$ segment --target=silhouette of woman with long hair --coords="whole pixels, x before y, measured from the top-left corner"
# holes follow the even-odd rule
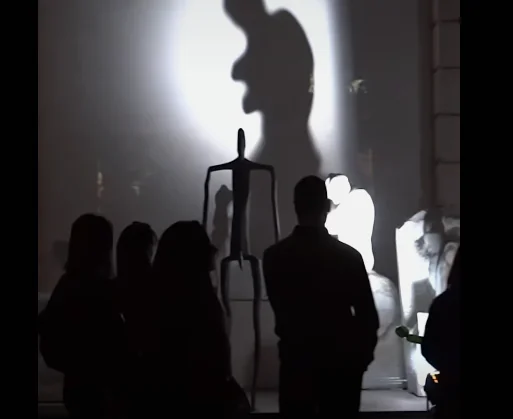
[[[231,381],[231,366],[230,345],[226,331],[224,312],[212,285],[210,273],[214,268],[214,262],[217,249],[211,244],[207,234],[199,222],[193,221],[182,221],[174,224],[165,231],[160,239],[153,265],[153,278],[156,287],[158,302],[161,351],[160,362],[163,401],[169,404],[168,395],[172,393],[177,405],[208,414],[223,413],[230,403],[227,399]]]
[[[118,385],[123,362],[123,329],[122,322],[115,310],[111,277],[112,265],[113,230],[110,222],[101,216],[87,214],[78,218],[73,224],[69,242],[68,255],[64,274],[60,279],[53,292],[48,304],[39,317],[40,351],[48,367],[64,373],[63,399],[70,416],[79,418],[104,417],[111,413],[119,390]]]
[[[117,276],[116,281],[116,299],[117,309],[123,317],[127,342],[127,351],[130,362],[129,366],[131,378],[130,383],[126,387],[126,392],[123,409],[133,417],[143,417],[147,412],[147,407],[151,397],[152,370],[150,360],[156,343],[152,340],[153,324],[151,301],[151,283],[150,279],[152,260],[157,240],[156,234],[147,223],[134,222],[123,230],[117,242],[116,251]]]

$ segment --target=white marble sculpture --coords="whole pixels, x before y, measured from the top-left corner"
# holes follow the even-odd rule
[[[380,320],[380,327],[378,334],[380,338],[386,334],[397,319],[398,313],[398,301],[396,289],[392,281],[374,271],[374,258],[372,246],[372,238],[375,216],[375,209],[371,196],[363,189],[353,189],[346,175],[337,175],[325,180],[328,193],[328,197],[332,202],[332,210],[329,214],[325,225],[330,234],[359,251],[364,261],[369,278]]]
[[[419,322],[419,317],[425,321],[431,304],[434,298],[445,290],[447,286],[447,280],[456,252],[459,246],[460,222],[458,218],[444,216],[438,211],[423,211],[417,213],[396,230],[396,243],[399,279],[399,292],[401,297],[402,323],[409,328],[410,333],[422,335],[422,326]],[[426,376],[425,370],[433,370],[421,355],[419,346],[405,341],[405,361],[409,391],[420,396],[425,396],[423,388]]]

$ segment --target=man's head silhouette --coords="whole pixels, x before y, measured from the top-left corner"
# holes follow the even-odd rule
[[[327,215],[330,209],[330,203],[328,199],[325,182],[317,176],[307,176],[300,180],[295,187],[294,192],[294,204],[299,225],[305,225],[321,227],[325,224]]]

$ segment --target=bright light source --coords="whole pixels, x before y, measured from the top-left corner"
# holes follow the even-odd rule
[[[176,109],[180,109],[183,127],[187,129],[190,137],[209,149],[215,149],[217,158],[232,159],[236,152],[236,130],[242,126],[246,133],[248,157],[252,155],[262,137],[260,113],[245,114],[242,109],[242,101],[246,86],[231,79],[232,67],[245,50],[247,42],[244,34],[224,12],[223,1],[185,0],[175,0],[173,4],[175,20],[169,23],[169,57],[166,66],[171,81],[170,94],[174,99]],[[336,66],[337,57],[342,46],[335,44],[336,24],[329,1],[309,0],[296,1],[290,0],[269,0],[264,3],[269,14],[285,8],[297,19],[306,34],[314,56],[315,68],[314,72],[315,86],[314,100],[309,120],[315,143],[323,157],[323,171],[340,171],[342,156],[340,121],[340,110],[337,104],[337,82],[338,72]]]

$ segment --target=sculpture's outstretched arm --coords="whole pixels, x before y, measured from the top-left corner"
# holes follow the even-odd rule
[[[207,228],[208,216],[209,191],[209,187],[211,171],[211,168],[208,168],[206,177],[204,185],[204,200],[203,207],[202,220],[202,224],[206,231]]]
[[[274,231],[275,235],[275,240],[277,243],[280,239],[280,235],[279,216],[277,205],[277,182],[275,174],[273,167],[269,166],[269,170],[271,177],[271,197],[272,203]]]
[[[202,224],[205,229],[207,229],[208,217],[209,190],[210,177],[213,172],[221,171],[226,170],[231,170],[232,168],[231,163],[226,163],[224,164],[212,166],[207,169],[207,173],[204,185],[204,201],[203,205]]]

